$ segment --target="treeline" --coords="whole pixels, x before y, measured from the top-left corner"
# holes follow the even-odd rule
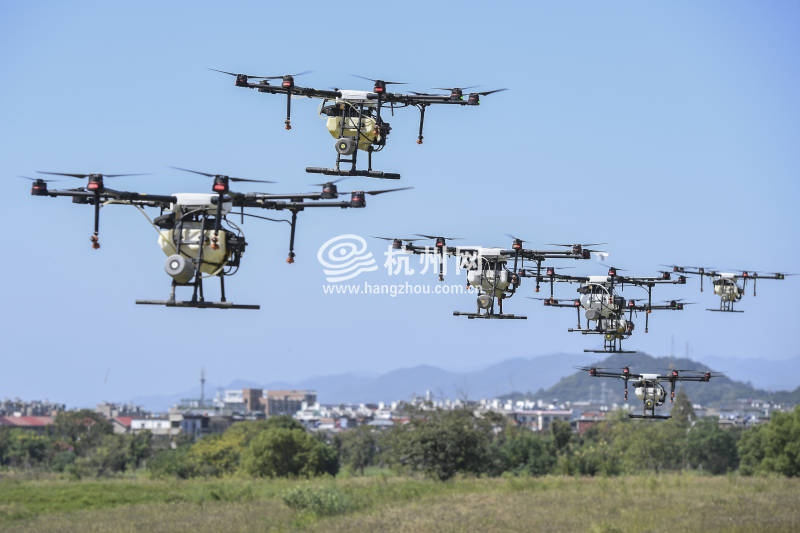
[[[236,423],[222,434],[208,436],[197,441],[155,439],[148,433],[115,435],[106,419],[87,410],[60,414],[47,434],[41,435],[18,429],[0,429],[0,467],[58,472],[74,476],[103,476],[144,469],[150,476],[186,478],[237,475],[257,477],[306,477],[337,474],[342,467],[356,474],[376,465],[445,481],[457,474],[488,476],[524,474],[613,475],[641,472],[660,472],[692,469],[715,474],[737,471],[742,474],[777,473],[789,476],[800,476],[800,407],[789,413],[775,412],[769,422],[749,429],[720,429],[716,418],[696,419],[686,396],[679,391],[670,421],[630,420],[623,412],[613,413],[578,436],[566,422],[555,421],[547,431],[535,432],[515,425],[499,414],[489,413],[479,417],[468,410],[407,410],[410,422],[380,431],[364,425],[332,436],[307,432],[298,422],[288,417],[275,417],[261,421]]]

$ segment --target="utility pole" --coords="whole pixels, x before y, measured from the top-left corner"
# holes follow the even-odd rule
[[[205,375],[205,369],[201,367],[200,381],[201,387],[200,400],[199,407],[203,408],[205,401],[204,388],[206,380]]]

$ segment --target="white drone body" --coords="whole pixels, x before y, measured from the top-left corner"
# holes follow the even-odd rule
[[[722,302],[735,302],[741,300],[743,295],[743,288],[737,284],[738,275],[733,273],[720,273],[719,278],[713,281],[714,293],[721,298]]]
[[[651,409],[655,407],[663,405],[666,398],[666,392],[664,388],[658,381],[658,374],[642,374],[641,381],[634,383],[634,393],[639,400],[643,401],[646,409]]]
[[[476,246],[463,247],[463,251],[459,253],[459,259],[467,270],[467,281],[469,285],[486,294],[492,294],[496,297],[503,296],[511,284],[511,272],[506,268],[507,258],[501,254],[502,248],[487,248]]]
[[[220,195],[212,193],[175,193],[176,202],[170,205],[176,223],[174,228],[159,229],[158,243],[164,253],[170,258],[166,267],[168,273],[177,279],[190,279],[192,268],[191,260],[199,258],[202,250],[202,263],[200,269],[204,274],[215,275],[226,266],[231,257],[227,244],[227,231],[221,231],[215,236],[213,230],[203,226],[203,220],[178,222],[185,215],[192,212],[198,212],[216,216],[217,204],[213,202]],[[232,202],[223,202],[221,212],[223,217],[232,210]],[[180,251],[177,249],[180,242]]]

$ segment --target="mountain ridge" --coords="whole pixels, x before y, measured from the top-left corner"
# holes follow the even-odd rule
[[[435,398],[445,397],[474,399],[496,397],[514,393],[530,396],[558,385],[561,379],[574,375],[576,365],[600,364],[597,359],[591,359],[585,354],[557,353],[528,358],[515,357],[475,370],[463,372],[446,370],[429,364],[400,368],[374,376],[348,372],[332,375],[321,375],[299,380],[277,380],[260,383],[252,379],[235,379],[224,388],[208,383],[205,390],[254,388],[275,389],[316,389],[320,403],[328,404],[347,403],[372,403],[411,399],[412,394],[423,395],[429,390]],[[725,372],[729,379],[743,382],[764,397],[775,392],[769,383],[800,385],[800,364],[800,357],[776,361],[748,359],[726,359],[710,357],[714,362],[710,367]],[[183,398],[197,398],[200,394],[199,385],[181,393],[135,397],[132,402],[151,410],[163,411]],[[636,358],[647,354],[634,354],[631,366],[636,367]],[[680,361],[686,358],[664,357],[668,361]],[[753,368],[760,368],[761,374],[753,374]],[[694,361],[693,364],[705,367],[703,362]],[[718,360],[724,362],[724,367],[719,366]],[[791,391],[794,387],[788,386],[783,388]]]

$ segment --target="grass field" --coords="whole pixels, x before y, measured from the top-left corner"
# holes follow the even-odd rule
[[[63,532],[145,531],[149,533],[183,531],[201,532],[243,531],[507,531],[800,531],[800,479],[735,476],[719,477],[678,474],[604,478],[540,477],[511,477],[488,479],[463,478],[444,483],[378,473],[371,476],[304,481],[239,479],[178,481],[170,480],[127,479],[71,481],[55,479],[29,480],[6,477],[0,480],[0,531]]]

